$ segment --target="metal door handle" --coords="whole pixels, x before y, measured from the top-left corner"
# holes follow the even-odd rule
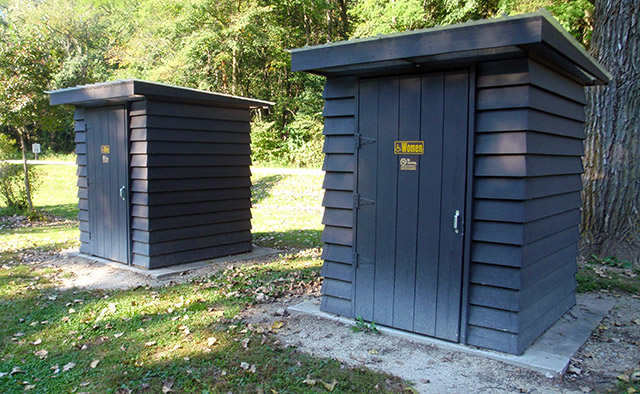
[[[121,199],[126,201],[126,199],[125,192],[126,188],[127,187],[123,186],[119,189],[119,194]]]
[[[455,233],[458,234],[459,232],[458,223],[460,215],[460,214],[459,210],[456,210],[454,215],[453,224],[453,228]]]

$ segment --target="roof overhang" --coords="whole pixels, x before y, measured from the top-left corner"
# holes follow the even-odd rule
[[[532,56],[561,68],[586,85],[609,83],[611,76],[546,10],[542,9],[536,13],[470,22],[454,25],[346,41],[291,50],[291,71],[303,71],[326,76],[350,75],[372,73],[378,70],[400,70],[418,67],[425,67],[515,56]]]
[[[89,85],[85,85],[57,90],[49,92],[51,105],[71,104],[81,106],[92,106],[141,100],[145,98],[152,98],[210,105],[217,105],[233,107],[266,108],[275,105],[272,102],[252,99],[207,91],[169,85],[134,79],[127,79]]]

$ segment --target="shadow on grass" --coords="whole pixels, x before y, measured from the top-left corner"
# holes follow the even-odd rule
[[[64,204],[52,205],[41,206],[37,207],[37,210],[49,213],[57,217],[61,217],[67,219],[77,219],[78,213],[78,208],[77,203],[72,203],[68,204]]]
[[[270,196],[271,191],[277,184],[277,183],[286,178],[286,176],[280,175],[272,175],[263,177],[254,182],[251,188],[252,194],[251,200],[253,205],[258,204],[265,199]]]
[[[268,232],[252,232],[254,243],[258,246],[277,248],[287,247],[298,248],[313,248],[321,246],[321,240],[322,230],[308,229],[301,229],[297,230]]]

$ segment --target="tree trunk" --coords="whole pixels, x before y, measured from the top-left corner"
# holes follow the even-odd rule
[[[22,154],[25,189],[29,211],[33,213],[33,202],[32,204],[30,185],[26,154],[27,150],[26,149],[26,144],[24,136],[24,130],[18,128],[18,135],[19,133]]]
[[[594,29],[591,42],[592,54],[614,77],[608,85],[588,88],[587,92],[588,104],[586,110],[587,119],[585,148],[583,186],[582,250],[585,255],[594,254],[600,257],[612,256],[638,262],[640,258],[640,48],[640,0],[595,0]]]
[[[237,49],[234,48],[232,51],[232,82],[231,91],[233,95],[238,94],[236,93],[237,89],[237,79],[238,69],[237,58],[238,54],[237,53]]]

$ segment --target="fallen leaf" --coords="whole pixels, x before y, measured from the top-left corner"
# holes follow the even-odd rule
[[[35,388],[36,386],[37,385],[33,385],[29,384],[30,385],[26,385],[24,388],[24,391],[27,391]]]
[[[246,362],[241,362],[240,367],[244,370],[248,370],[250,368],[250,364]]]
[[[310,386],[314,386],[316,384],[316,380],[314,379],[307,378],[302,382]]]
[[[90,363],[90,367],[93,369],[97,367],[100,362],[100,360],[99,359],[95,359]]]
[[[65,372],[75,367],[76,365],[75,363],[71,362],[69,362],[69,363],[63,366],[63,372]]]
[[[124,332],[120,332],[122,333],[118,333],[114,334],[114,338],[118,338],[122,336],[123,334],[124,336]]]
[[[251,339],[247,338],[243,340],[242,340],[241,344],[244,349],[248,349],[248,345],[250,341],[250,340]]]
[[[14,375],[20,373],[27,373],[19,367],[14,367],[10,373],[10,375]]]
[[[69,314],[73,314],[77,312],[76,311],[74,308],[70,308],[68,311]]]
[[[124,387],[126,388],[121,388],[116,391],[116,394],[131,394],[132,392],[132,390],[131,389]]]
[[[42,343],[42,339],[37,339],[36,341],[32,342],[32,345],[36,346]]]
[[[625,374],[622,374],[617,376],[617,379],[625,382],[629,382],[630,378],[629,375]]]
[[[376,355],[379,354],[379,351],[375,349],[372,349],[367,352],[370,354]]]
[[[16,333],[12,336],[17,337],[21,337],[25,335],[25,333],[19,332],[17,333]]]
[[[146,342],[145,345],[146,347],[150,347],[156,345],[157,342],[155,341],[149,341],[151,342]]]
[[[34,355],[42,359],[46,358],[48,354],[48,351],[43,349],[37,351],[36,352],[35,350]]]
[[[213,337],[209,337],[207,340],[208,347],[209,346],[211,346],[217,343],[217,338]]]
[[[405,387],[403,391],[406,392],[414,394],[419,394],[417,390],[415,388],[411,387]]]
[[[581,386],[580,389],[580,391],[584,393],[588,393],[591,392],[591,388],[587,386]]]
[[[326,390],[330,391],[331,392],[333,391],[337,383],[337,380],[334,379],[331,383],[327,383],[323,381],[321,381]]]
[[[60,364],[55,364],[54,366],[50,367],[51,368],[49,369],[54,371],[53,374],[56,374],[60,372],[59,365]]]
[[[174,382],[175,381],[171,378],[164,381],[163,380],[162,393],[166,394],[174,391],[172,389]]]
[[[283,327],[284,323],[277,320],[272,324],[272,328],[275,329],[279,329]]]

